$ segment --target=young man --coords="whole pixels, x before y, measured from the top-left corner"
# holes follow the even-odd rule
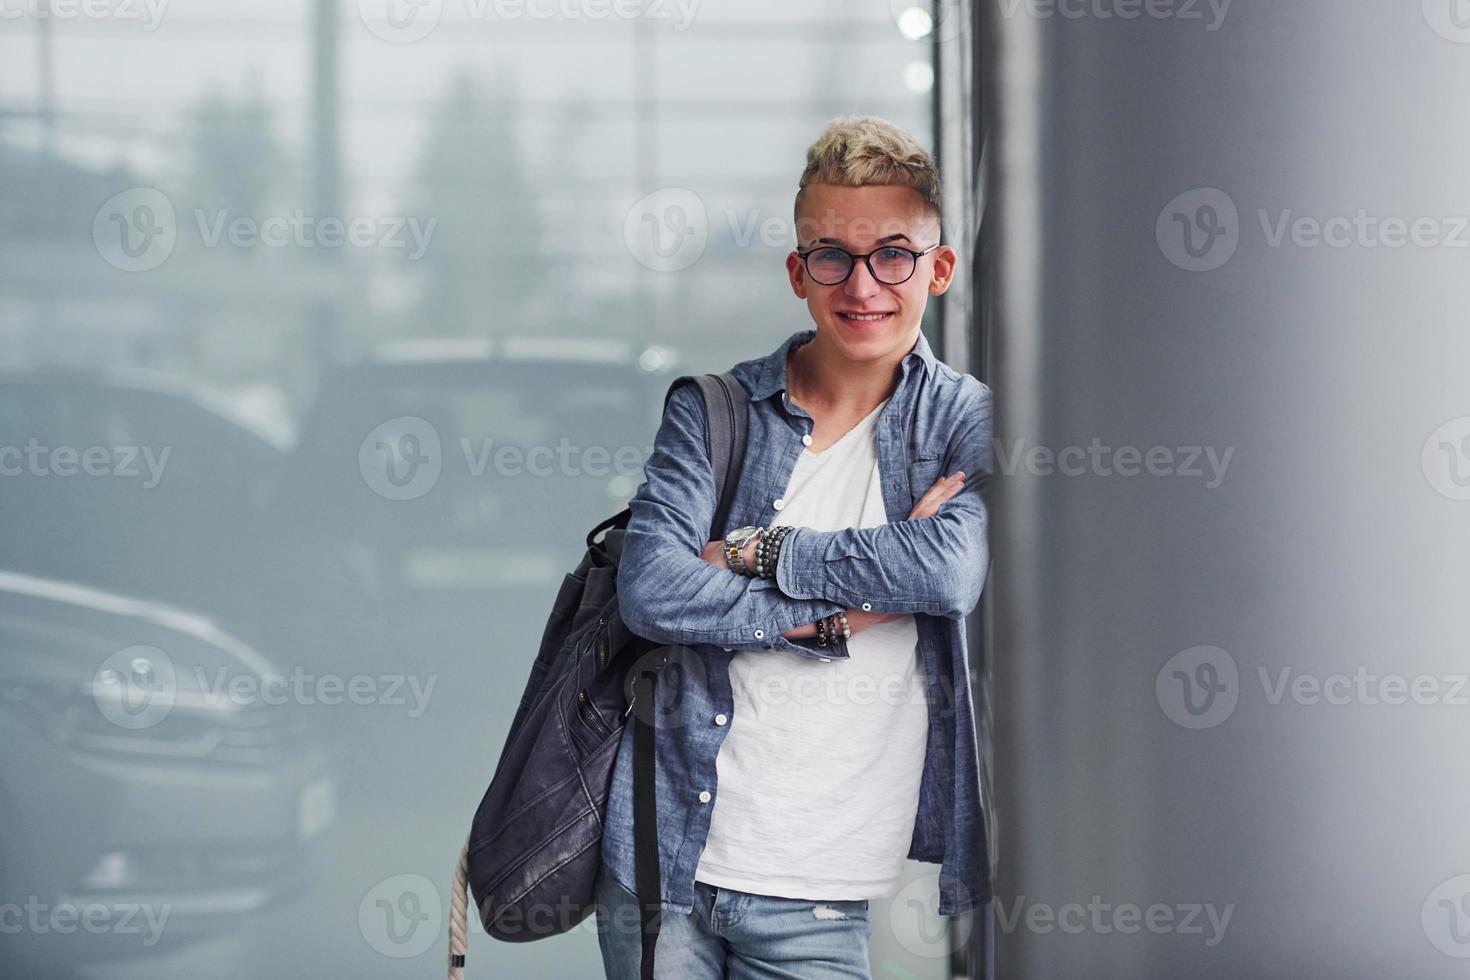
[[[919,328],[928,298],[946,292],[956,269],[956,251],[941,241],[939,176],[928,154],[906,132],[879,118],[835,119],[809,150],[795,205],[798,248],[786,258],[791,288],[805,302],[816,328],[793,334],[775,351],[731,368],[750,395],[748,446],[724,540],[707,540],[717,500],[699,389],[685,384],[671,397],[631,510],[619,572],[619,614],[634,633],[671,646],[654,705],[662,918],[656,949],[657,978],[867,978],[868,900],[895,894],[906,858],[938,863],[939,914],[954,916],[987,901],[991,891],[963,619],[977,604],[988,566],[983,486],[992,469],[990,390],[935,359]],[[630,724],[615,767],[598,889],[599,936],[608,978],[637,978],[641,953],[634,860]]]

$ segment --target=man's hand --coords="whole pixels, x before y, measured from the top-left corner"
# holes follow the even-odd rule
[[[964,487],[964,471],[958,471],[948,477],[940,477],[918,501],[909,515],[909,519],[920,519],[935,515],[943,503],[950,499]]]
[[[909,519],[919,519],[931,516],[938,512],[942,504],[950,499],[964,487],[964,471],[958,471],[948,477],[943,477],[935,482],[919,500],[909,514]],[[868,627],[897,618],[897,614],[889,614],[850,609],[847,613],[849,625],[854,634]],[[722,540],[711,540],[703,547],[700,557],[708,563],[724,570],[730,570]],[[809,637],[815,635],[815,624],[804,624],[782,634],[790,639]],[[756,539],[752,538],[746,545],[746,559],[748,567],[754,567]]]
[[[712,540],[705,545],[700,556],[706,562],[720,569],[729,570],[729,565],[725,553],[724,542],[720,540]]]

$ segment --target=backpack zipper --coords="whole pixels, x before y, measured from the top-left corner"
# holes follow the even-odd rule
[[[611,729],[605,723],[592,705],[585,690],[578,690],[579,709],[582,714],[584,722],[600,731],[605,735],[611,733]]]

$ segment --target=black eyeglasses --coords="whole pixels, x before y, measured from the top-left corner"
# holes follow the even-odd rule
[[[835,246],[821,246],[798,254],[803,260],[808,274],[815,282],[825,285],[836,285],[845,282],[851,274],[858,259],[862,259],[875,280],[888,285],[897,285],[905,282],[913,275],[919,258],[938,248],[940,243],[936,243],[921,251],[917,251],[896,245],[886,245],[865,254],[856,254]]]

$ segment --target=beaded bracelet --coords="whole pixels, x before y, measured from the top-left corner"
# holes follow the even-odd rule
[[[815,620],[816,634],[819,646],[827,646],[827,633],[825,617]]]
[[[835,614],[840,622],[841,632],[844,639],[850,639],[852,635],[848,621],[844,610],[840,610]]]
[[[766,543],[763,535],[763,542],[766,546],[758,551],[758,559],[757,574],[762,577],[770,578],[775,576],[781,546],[787,534],[793,529],[791,525],[778,525],[770,527],[770,541]]]

